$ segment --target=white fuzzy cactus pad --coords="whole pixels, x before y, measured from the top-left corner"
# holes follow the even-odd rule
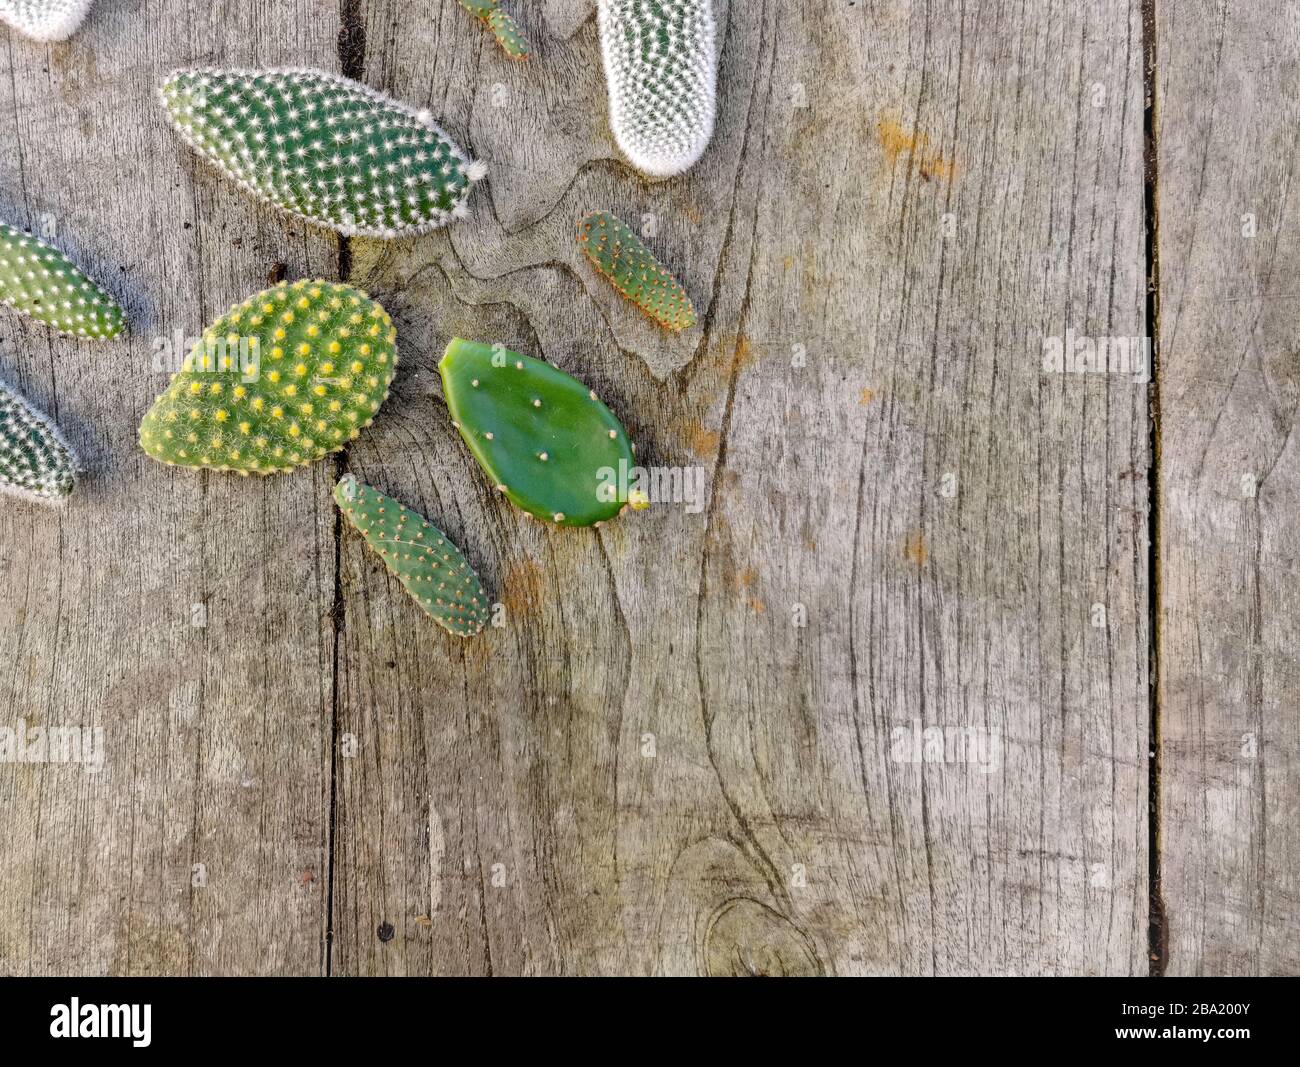
[[[637,169],[653,177],[669,177],[686,171],[700,158],[712,137],[716,107],[716,25],[710,0],[599,0],[599,23],[610,102],[610,121],[618,146]]]
[[[93,0],[0,0],[0,19],[21,33],[38,41],[55,42],[66,40],[79,28]]]
[[[284,211],[347,235],[394,238],[426,232],[467,214],[466,201],[473,183],[485,175],[483,164],[471,163],[459,147],[433,123],[429,112],[417,111],[350,79],[317,70],[291,69],[261,71],[198,69],[178,71],[165,78],[159,93],[171,121],[195,150],[250,192]]]

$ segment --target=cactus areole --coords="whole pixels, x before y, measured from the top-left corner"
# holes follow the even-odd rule
[[[466,202],[472,183],[485,176],[485,165],[472,162],[425,111],[417,111],[348,78],[312,69],[252,70],[189,69],[171,73],[160,86],[161,101],[174,125],[196,151],[252,194],[299,217],[347,235],[396,238],[427,232],[467,214]]]
[[[618,515],[629,501],[619,498],[619,473],[624,484],[634,464],[632,447],[620,421],[583,383],[547,363],[497,346],[457,339],[453,339],[439,365],[449,412],[463,439],[495,487],[516,506],[546,523],[575,527],[595,525]]]

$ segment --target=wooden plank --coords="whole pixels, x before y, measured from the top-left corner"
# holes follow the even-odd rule
[[[1300,54],[1292,5],[1273,0],[1243,8],[1185,0],[1159,2],[1159,210],[1162,491],[1161,496],[1161,862],[1170,974],[1283,974],[1300,972],[1300,844],[1297,700],[1300,696],[1294,597],[1299,579],[1293,522],[1300,461],[1293,435],[1300,300],[1294,281],[1300,243],[1300,219],[1294,207],[1300,113],[1294,89]]]
[[[467,221],[418,242],[351,242],[352,276],[394,311],[405,368],[385,416],[349,451],[348,468],[432,518],[463,545],[505,607],[502,627],[463,645],[432,628],[353,536],[342,539],[338,727],[357,755],[339,760],[332,969],[340,973],[1145,973],[1147,969],[1147,391],[1129,375],[1042,373],[1045,337],[1144,337],[1141,37],[1138,5],[1112,0],[1066,5],[939,4],[724,4],[720,126],[710,152],[688,176],[651,185],[620,164],[607,128],[593,5],[575,0],[514,7],[538,51],[527,64],[511,64],[451,0],[423,23],[395,0],[353,6],[365,80],[435,114],[491,170]],[[598,531],[557,531],[526,523],[489,490],[447,422],[435,362],[453,334],[513,345],[581,376],[625,419],[651,465],[704,468],[705,507],[662,505]],[[661,335],[589,270],[572,239],[576,218],[594,207],[658,224],[653,243],[704,309],[702,327],[677,339]],[[999,740],[979,762],[908,763],[913,723]]]
[[[168,379],[151,369],[156,339],[195,333],[235,301],[262,287],[275,263],[294,276],[337,273],[336,239],[265,211],[194,158],[167,128],[154,94],[158,77],[180,64],[336,64],[337,15],[332,4],[215,4],[177,0],[160,6],[97,4],[83,30],[67,44],[43,48],[8,32],[0,35],[0,217],[45,231],[126,305],[131,338],[99,345],[54,339],[41,327],[0,314],[0,370],[51,411],[89,465],[86,479],[63,511],[6,503],[0,516],[0,697],[4,725],[102,727],[106,762],[97,774],[69,765],[0,765],[0,973],[311,973],[323,970],[331,739],[335,521],[324,468],[262,481],[170,471],[147,460],[135,445],[138,420]]]

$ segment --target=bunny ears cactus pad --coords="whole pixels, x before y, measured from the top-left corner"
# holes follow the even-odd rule
[[[232,308],[206,331],[141,423],[140,445],[152,458],[168,464],[261,474],[292,470],[340,449],[370,423],[388,394],[397,363],[396,332],[388,313],[364,293],[346,285],[322,281],[299,281],[260,292]]]
[[[123,311],[106,292],[88,278],[60,252],[32,235],[0,222],[0,300],[67,335],[95,338],[112,338],[122,331]]]
[[[498,0],[459,0],[460,5],[476,17],[486,23],[504,52],[512,59],[527,59],[531,53],[528,45],[514,18],[499,6]]]
[[[696,324],[696,314],[690,299],[677,281],[629,227],[616,217],[604,212],[592,212],[578,222],[578,240],[587,256],[602,274],[606,276],[624,296],[669,330],[680,331]]]
[[[67,40],[80,27],[93,0],[0,0],[0,19],[28,37],[43,42],[57,42]]]
[[[619,514],[629,501],[618,497],[618,484],[625,484],[633,465],[633,449],[620,422],[587,386],[548,363],[496,346],[453,338],[439,365],[449,412],[460,435],[497,490],[525,512],[548,523],[567,526],[594,526]]]
[[[470,637],[480,632],[488,622],[489,604],[478,577],[457,547],[426,519],[348,474],[337,483],[333,496],[340,509],[416,601],[441,626],[455,636]]]
[[[686,171],[700,158],[712,137],[716,108],[716,26],[710,0],[599,0],[598,18],[610,106],[610,122],[618,145],[635,168],[652,177],[669,177]]]
[[[0,491],[36,500],[59,500],[68,496],[73,490],[78,463],[72,450],[54,425],[8,385],[0,380]]]
[[[472,184],[485,176],[486,166],[470,160],[425,111],[417,111],[350,79],[310,69],[250,70],[191,69],[174,72],[163,81],[159,95],[174,126],[198,153],[256,197],[296,216],[345,234],[393,239],[428,232],[468,213],[466,203]]]

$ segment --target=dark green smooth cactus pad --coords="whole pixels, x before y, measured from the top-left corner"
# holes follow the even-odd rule
[[[122,331],[123,311],[108,294],[85,275],[60,252],[32,235],[0,222],[0,300],[68,335],[96,338],[112,338]]]
[[[486,166],[469,160],[426,111],[417,111],[340,75],[306,69],[256,70],[193,69],[174,72],[161,84],[160,97],[174,126],[197,151],[250,192],[281,209],[347,235],[394,238],[427,232],[465,215],[471,184],[485,176]]]
[[[578,228],[578,240],[587,256],[621,293],[667,329],[678,331],[694,326],[696,314],[689,298],[681,286],[632,230],[616,217],[606,212],[593,212],[581,218]]]
[[[247,473],[269,474],[307,464],[340,449],[373,419],[387,395],[397,365],[396,332],[388,313],[361,290],[328,281],[299,281],[260,292],[232,308],[206,331],[141,423],[140,444],[151,457],[165,463]]]
[[[477,575],[456,546],[422,516],[348,474],[339,481],[333,495],[341,510],[412,596],[437,623],[456,636],[469,637],[479,633],[489,620],[490,605]]]
[[[450,415],[465,442],[494,485],[518,507],[541,520],[567,526],[590,526],[618,515],[628,501],[619,497],[618,485],[626,485],[634,464],[632,447],[621,423],[586,385],[545,362],[503,348],[454,338],[439,365]]]

